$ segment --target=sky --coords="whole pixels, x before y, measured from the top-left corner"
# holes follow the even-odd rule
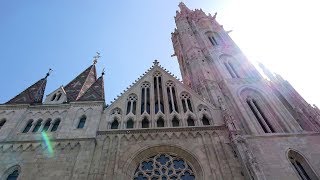
[[[65,85],[91,64],[95,52],[99,51],[102,55],[97,64],[97,72],[99,77],[104,67],[106,72],[104,79],[106,100],[107,105],[150,67],[155,59],[159,60],[161,65],[179,77],[181,77],[176,57],[171,57],[173,50],[171,39],[171,33],[175,29],[174,17],[180,0],[90,0],[60,0],[50,1],[32,0],[28,1],[8,0],[0,0],[0,80],[1,84],[0,95],[0,103],[4,103],[44,76],[50,68],[54,69],[47,81],[46,95],[63,85]],[[319,64],[320,57],[319,50],[320,34],[319,11],[320,3],[316,0],[186,0],[182,1],[191,9],[201,8],[207,13],[213,14],[217,11],[217,21],[224,26],[225,30],[233,30],[230,34],[232,38],[252,63],[262,62],[272,71],[281,75],[292,84],[297,91],[311,104],[316,104],[320,106]]]

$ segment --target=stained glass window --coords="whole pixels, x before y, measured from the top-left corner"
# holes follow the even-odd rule
[[[140,163],[135,172],[134,176],[134,180],[179,180],[177,179],[186,180],[195,180],[195,175],[192,169],[188,163],[183,159],[172,155],[166,154],[159,154],[157,155],[146,159]]]

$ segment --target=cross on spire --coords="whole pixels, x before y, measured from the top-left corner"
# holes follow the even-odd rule
[[[49,69],[49,70],[46,74],[45,78],[47,78],[53,70],[50,68]]]
[[[96,56],[92,57],[95,58],[93,60],[93,64],[96,64],[98,59],[101,57],[99,52],[96,52]]]
[[[158,60],[154,60],[153,64],[156,66],[160,65],[159,64]]]

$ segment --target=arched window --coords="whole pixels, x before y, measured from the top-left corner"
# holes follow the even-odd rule
[[[157,127],[164,127],[164,121],[162,117],[160,117],[157,121]]]
[[[62,95],[62,93],[60,91],[57,96],[57,100],[55,101],[59,101]]]
[[[38,120],[32,131],[33,132],[37,132],[40,128],[42,124],[42,120],[40,120],[42,119]]]
[[[118,129],[119,125],[119,123],[117,119],[115,118],[111,125],[111,129]]]
[[[157,71],[156,71],[153,76],[154,76],[154,91],[155,107],[155,113],[158,113],[160,111],[164,113],[163,100],[162,84],[161,73]]]
[[[51,129],[51,132],[53,132],[57,131],[58,128],[61,120],[59,119],[55,120],[55,121]]]
[[[175,85],[173,81],[168,81],[166,84],[167,88],[167,92],[168,100],[169,110],[171,114],[174,111],[179,112],[176,98]]]
[[[143,114],[145,112],[149,114],[150,114],[150,83],[148,82],[143,82],[141,86],[141,114]]]
[[[149,128],[149,120],[145,117],[142,121],[142,128]]]
[[[17,180],[20,173],[19,174],[19,170],[15,169],[17,170],[15,170],[11,173],[8,175],[7,180]]]
[[[256,100],[250,97],[248,97],[246,101],[251,110],[261,127],[265,133],[271,133],[275,132],[273,128],[266,117],[264,113],[261,109]]]
[[[194,173],[191,167],[187,161],[179,157],[173,155],[162,153],[143,160],[138,166],[134,174],[134,180],[160,179],[163,180],[172,179],[191,180],[195,180],[196,178]]]
[[[6,121],[6,119],[2,119],[0,122],[0,129],[3,127]]]
[[[51,101],[54,101],[56,97],[56,94],[54,94],[51,99]]]
[[[129,114],[131,111],[135,116],[136,112],[136,108],[137,96],[134,94],[130,94],[127,99],[127,110],[126,114]]]
[[[33,120],[31,120],[33,119],[29,120],[27,124],[22,132],[22,133],[26,133],[30,130],[32,126]]]
[[[207,117],[204,115],[202,119],[202,124],[205,125],[210,125],[210,123]]]
[[[221,56],[220,57],[221,61],[222,61],[226,69],[232,78],[240,78],[240,76],[238,72],[239,68],[240,67],[237,67],[235,63],[236,63],[236,60],[231,56],[227,55],[223,55]]]
[[[82,116],[79,121],[77,127],[79,129],[80,129],[84,128],[86,121],[86,116]]]
[[[43,127],[42,132],[46,132],[49,128],[51,124],[51,119],[48,119],[45,123]]]
[[[195,126],[195,122],[194,121],[191,117],[190,115],[187,120],[188,127],[189,126]]]
[[[293,166],[295,170],[295,171],[299,177],[303,180],[318,180],[318,178],[314,171],[312,169],[308,162],[306,161],[304,157],[297,152],[292,150],[289,150],[288,155],[289,160]]]
[[[181,93],[181,98],[180,96],[184,112],[187,112],[188,110],[192,112],[193,112],[192,104],[191,102],[191,98],[189,94],[185,92]]]
[[[134,127],[134,121],[131,119],[130,119],[127,121],[126,128],[130,129]]]
[[[179,125],[179,121],[177,117],[175,116],[172,120],[172,126],[174,127],[178,127]]]

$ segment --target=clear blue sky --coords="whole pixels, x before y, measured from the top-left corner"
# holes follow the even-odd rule
[[[46,94],[50,93],[61,85],[65,85],[91,64],[96,51],[100,52],[102,57],[97,64],[98,75],[101,75],[102,67],[106,69],[105,81],[106,103],[108,103],[150,67],[154,59],[158,59],[163,66],[180,77],[177,61],[175,57],[170,57],[173,52],[171,40],[171,33],[175,27],[174,18],[179,0],[116,0],[112,1],[100,0],[89,1],[85,0],[66,0],[45,1],[35,0],[31,1],[1,0],[0,5],[0,58],[1,62],[0,71],[1,89],[0,104],[5,102],[44,76],[50,67],[53,71],[48,80]],[[230,16],[223,12],[234,1],[214,0],[189,0],[184,2],[190,9],[201,8],[208,13],[221,12],[218,16],[218,21],[227,28],[237,29],[236,25],[226,19],[236,19],[237,14]],[[251,50],[244,45],[245,53]],[[241,48],[241,42],[237,42],[239,38],[235,38],[236,42]],[[224,23],[222,16],[226,20]]]

